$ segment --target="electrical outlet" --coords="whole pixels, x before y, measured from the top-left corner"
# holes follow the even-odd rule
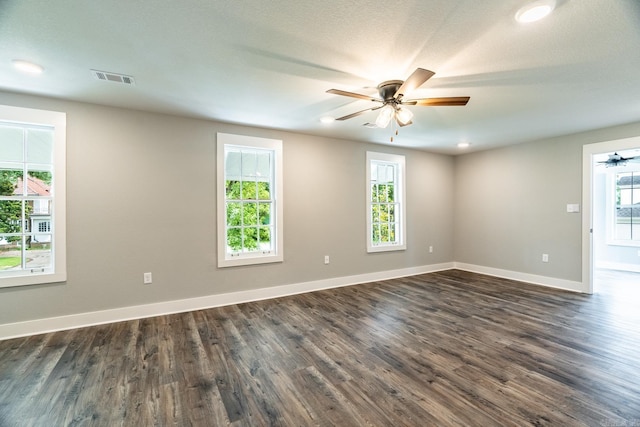
[[[429,253],[433,253],[433,246],[429,246]]]
[[[549,255],[547,254],[542,254],[542,262],[549,262]]]
[[[330,262],[330,260],[329,255],[325,255],[324,260],[324,264],[329,264]]]
[[[143,274],[143,283],[146,284],[151,284],[152,282],[152,273],[150,272],[148,272]]]

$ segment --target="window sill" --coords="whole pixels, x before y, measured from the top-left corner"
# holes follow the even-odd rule
[[[386,246],[380,246],[368,247],[367,250],[368,253],[386,252],[397,251],[401,251],[406,250],[406,245],[390,245]]]
[[[51,273],[49,274],[45,273],[35,275],[29,274],[7,277],[0,277],[0,288],[18,287],[21,286],[38,285],[65,282],[67,279],[66,273]]]
[[[273,263],[283,262],[283,255],[273,255],[269,256],[243,256],[228,258],[218,258],[218,268],[222,268],[239,266],[254,265]]]

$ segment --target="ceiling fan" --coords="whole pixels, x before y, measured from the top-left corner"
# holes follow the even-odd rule
[[[431,106],[465,106],[471,97],[444,97],[434,98],[404,99],[404,96],[423,84],[436,73],[422,68],[417,68],[405,81],[399,80],[390,80],[381,83],[377,86],[379,97],[374,97],[357,93],[334,89],[327,90],[328,93],[372,101],[381,104],[335,119],[341,121],[355,117],[367,112],[381,109],[376,121],[376,127],[385,128],[394,117],[400,127],[412,124],[413,113],[404,106],[410,105]]]
[[[597,162],[600,164],[602,164],[608,167],[624,166],[627,162],[631,161],[636,162],[640,161],[640,156],[628,157],[623,157],[616,152],[613,154],[609,154],[607,160]]]

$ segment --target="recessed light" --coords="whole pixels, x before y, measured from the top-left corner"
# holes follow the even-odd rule
[[[466,142],[462,142],[457,144],[457,147],[461,149],[468,148],[470,145],[470,143]]]
[[[537,21],[549,15],[554,9],[556,5],[556,0],[539,0],[528,4],[523,7],[516,12],[515,18],[518,22],[523,23],[528,23]]]
[[[43,67],[37,64],[30,62],[22,60],[12,60],[13,64],[16,69],[23,72],[33,74],[40,74],[44,71]]]
[[[333,123],[335,120],[335,118],[329,116],[325,116],[321,118],[320,121],[325,124]]]

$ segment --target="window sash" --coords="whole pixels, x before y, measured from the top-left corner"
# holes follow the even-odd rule
[[[241,147],[225,145],[225,219],[226,249],[228,256],[239,256],[246,254],[253,256],[259,253],[268,254],[274,250],[274,227],[272,221],[275,202],[273,188],[273,168],[274,150],[257,149],[252,147]],[[235,154],[236,159],[231,158],[230,154]]]
[[[640,172],[635,171],[615,173],[614,184],[614,192],[615,198],[613,220],[613,241],[620,243],[623,242],[640,244]],[[624,183],[622,178],[627,178]]]
[[[404,156],[386,154],[382,153],[367,152],[366,168],[367,184],[367,252],[374,252],[400,250],[406,249],[405,232],[406,215],[404,207],[405,193],[405,160]]]
[[[283,261],[282,231],[282,141],[218,133],[218,266],[222,267]]]
[[[0,250],[5,249],[3,264],[4,268],[0,268],[0,287],[6,287],[66,281],[66,275],[65,166],[66,117],[64,113],[7,106],[0,106],[0,137],[6,144],[0,156],[0,170],[14,170],[20,177],[15,185],[21,185],[22,192],[0,195],[0,203],[20,202],[19,227],[0,233]],[[37,178],[50,186],[46,195],[32,190],[37,187],[44,191],[43,182],[36,182]],[[17,265],[11,265],[15,257],[19,260]],[[41,231],[41,226],[46,220],[45,231]]]

